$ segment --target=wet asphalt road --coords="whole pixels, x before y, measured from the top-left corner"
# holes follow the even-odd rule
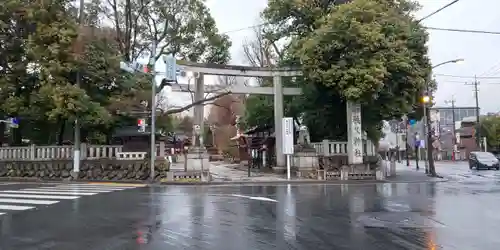
[[[216,249],[220,250],[261,249],[371,249],[465,249],[497,250],[500,243],[500,177],[496,171],[483,171],[477,173],[459,165],[437,167],[443,175],[456,176],[448,182],[438,183],[398,183],[355,185],[288,185],[266,186],[176,186],[152,187],[119,187],[95,185],[30,185],[22,184],[0,185],[0,241],[0,250],[25,250],[32,249],[71,250],[183,249]],[[59,201],[52,204],[20,204],[22,199],[32,202],[42,201]],[[56,195],[79,198],[57,200]],[[19,211],[19,207],[33,207]],[[24,198],[15,196],[24,193]]]

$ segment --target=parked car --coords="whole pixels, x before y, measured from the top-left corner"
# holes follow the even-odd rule
[[[489,152],[485,152],[475,151],[476,152],[471,152],[469,156],[469,169],[476,168],[477,170],[482,169],[493,169],[500,170],[500,162],[497,158],[496,156]]]

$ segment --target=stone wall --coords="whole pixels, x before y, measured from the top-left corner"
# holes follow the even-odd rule
[[[83,160],[81,164],[79,173],[73,173],[73,164],[72,160],[31,161],[0,161],[0,178],[4,178],[40,180],[74,180],[77,175],[79,180],[102,180],[117,181],[121,180],[126,181],[140,181],[149,180],[150,176],[150,168],[148,160],[126,160],[100,159],[98,160]],[[155,166],[155,180],[160,180],[166,177],[169,170],[169,165],[168,161],[157,159]]]

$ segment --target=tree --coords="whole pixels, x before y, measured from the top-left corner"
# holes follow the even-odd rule
[[[193,118],[189,116],[185,116],[181,118],[179,124],[178,123],[177,129],[185,133],[185,135],[190,136],[192,136],[193,127],[194,123],[193,122]]]
[[[489,151],[493,151],[496,152],[500,151],[500,117],[494,116],[490,116],[492,117],[486,117],[480,120],[480,131],[482,136],[486,137],[487,145]]]
[[[209,127],[212,131],[213,142],[217,147],[220,151],[226,150],[230,144],[230,139],[235,136],[237,131],[236,124],[238,117],[243,117],[244,113],[245,97],[244,95],[239,95],[231,94],[219,98],[212,103],[207,120]]]
[[[243,52],[247,61],[251,66],[260,67],[276,67],[282,60],[283,51],[276,45],[275,41],[269,39],[263,28],[254,28],[254,37],[250,40],[246,40],[243,46]],[[269,107],[274,107],[274,100],[273,96],[261,95],[250,95],[246,101],[246,110],[244,118],[244,126],[253,127],[261,125],[269,125],[274,124],[274,111]],[[285,116],[296,116],[298,113],[292,104],[295,97],[285,96],[284,99]],[[270,79],[258,78],[257,82],[259,86],[268,87],[272,87],[272,80]],[[294,86],[292,82],[287,79],[283,81],[283,86]]]
[[[416,22],[411,15],[418,8],[412,1],[372,0],[360,0],[345,4],[335,1],[298,1],[270,0],[263,14],[265,21],[271,25],[266,28],[266,37],[272,41],[279,41],[284,44],[284,51],[278,65],[301,66],[305,76],[296,82],[303,88],[304,94],[293,101],[295,107],[290,109],[304,113],[304,121],[310,129],[312,140],[331,139],[346,140],[346,100],[358,102],[362,104],[363,127],[373,141],[378,142],[380,135],[381,121],[400,117],[404,114],[412,112],[415,107],[419,105],[419,98],[427,80],[430,79],[430,65],[427,55],[427,35],[423,27]]]
[[[118,46],[119,53],[123,61],[133,61],[143,56],[154,57],[156,62],[162,54],[172,54],[178,59],[201,63],[218,63],[223,64],[229,61],[230,56],[229,51],[231,44],[227,35],[219,34],[214,21],[202,0],[183,0],[166,2],[157,0],[127,0],[123,1],[109,0],[105,3],[94,1],[89,5],[89,9],[98,10],[104,18],[112,24],[113,36]],[[230,94],[226,92],[215,95],[206,96],[203,100],[179,107],[164,110],[162,114],[166,116],[185,111],[196,105],[209,103],[221,96]],[[137,104],[142,100],[149,100],[151,95],[150,90],[146,88],[141,95],[133,95],[137,98],[121,98],[124,107],[133,103]],[[151,55],[152,43],[157,45],[156,54]],[[157,88],[159,93],[165,87],[163,83]],[[145,81],[150,82],[151,78]]]
[[[7,5],[6,12],[2,13],[2,34],[6,35],[1,52],[3,73],[0,77],[1,91],[5,101],[1,107],[3,115],[20,117],[20,128],[12,131],[14,144],[19,144],[25,135],[39,137],[37,143],[51,138],[53,134],[47,131],[55,131],[51,127],[56,127],[60,134],[65,122],[78,116],[92,119],[92,114],[98,111],[99,107],[79,87],[75,86],[75,70],[79,64],[79,58],[74,55],[74,46],[78,33],[76,23],[70,14],[69,7],[69,1],[22,1],[11,0]]]

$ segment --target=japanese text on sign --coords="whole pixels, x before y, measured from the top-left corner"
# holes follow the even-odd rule
[[[286,117],[282,119],[282,123],[283,143],[283,154],[288,155],[292,155],[294,152],[294,135],[293,118],[287,117]]]
[[[348,120],[350,132],[349,145],[350,150],[349,155],[349,160],[350,164],[356,164],[363,163],[363,145],[362,136],[363,130],[362,132],[361,113],[361,106],[358,104],[353,104],[351,102],[347,109],[349,120]]]

